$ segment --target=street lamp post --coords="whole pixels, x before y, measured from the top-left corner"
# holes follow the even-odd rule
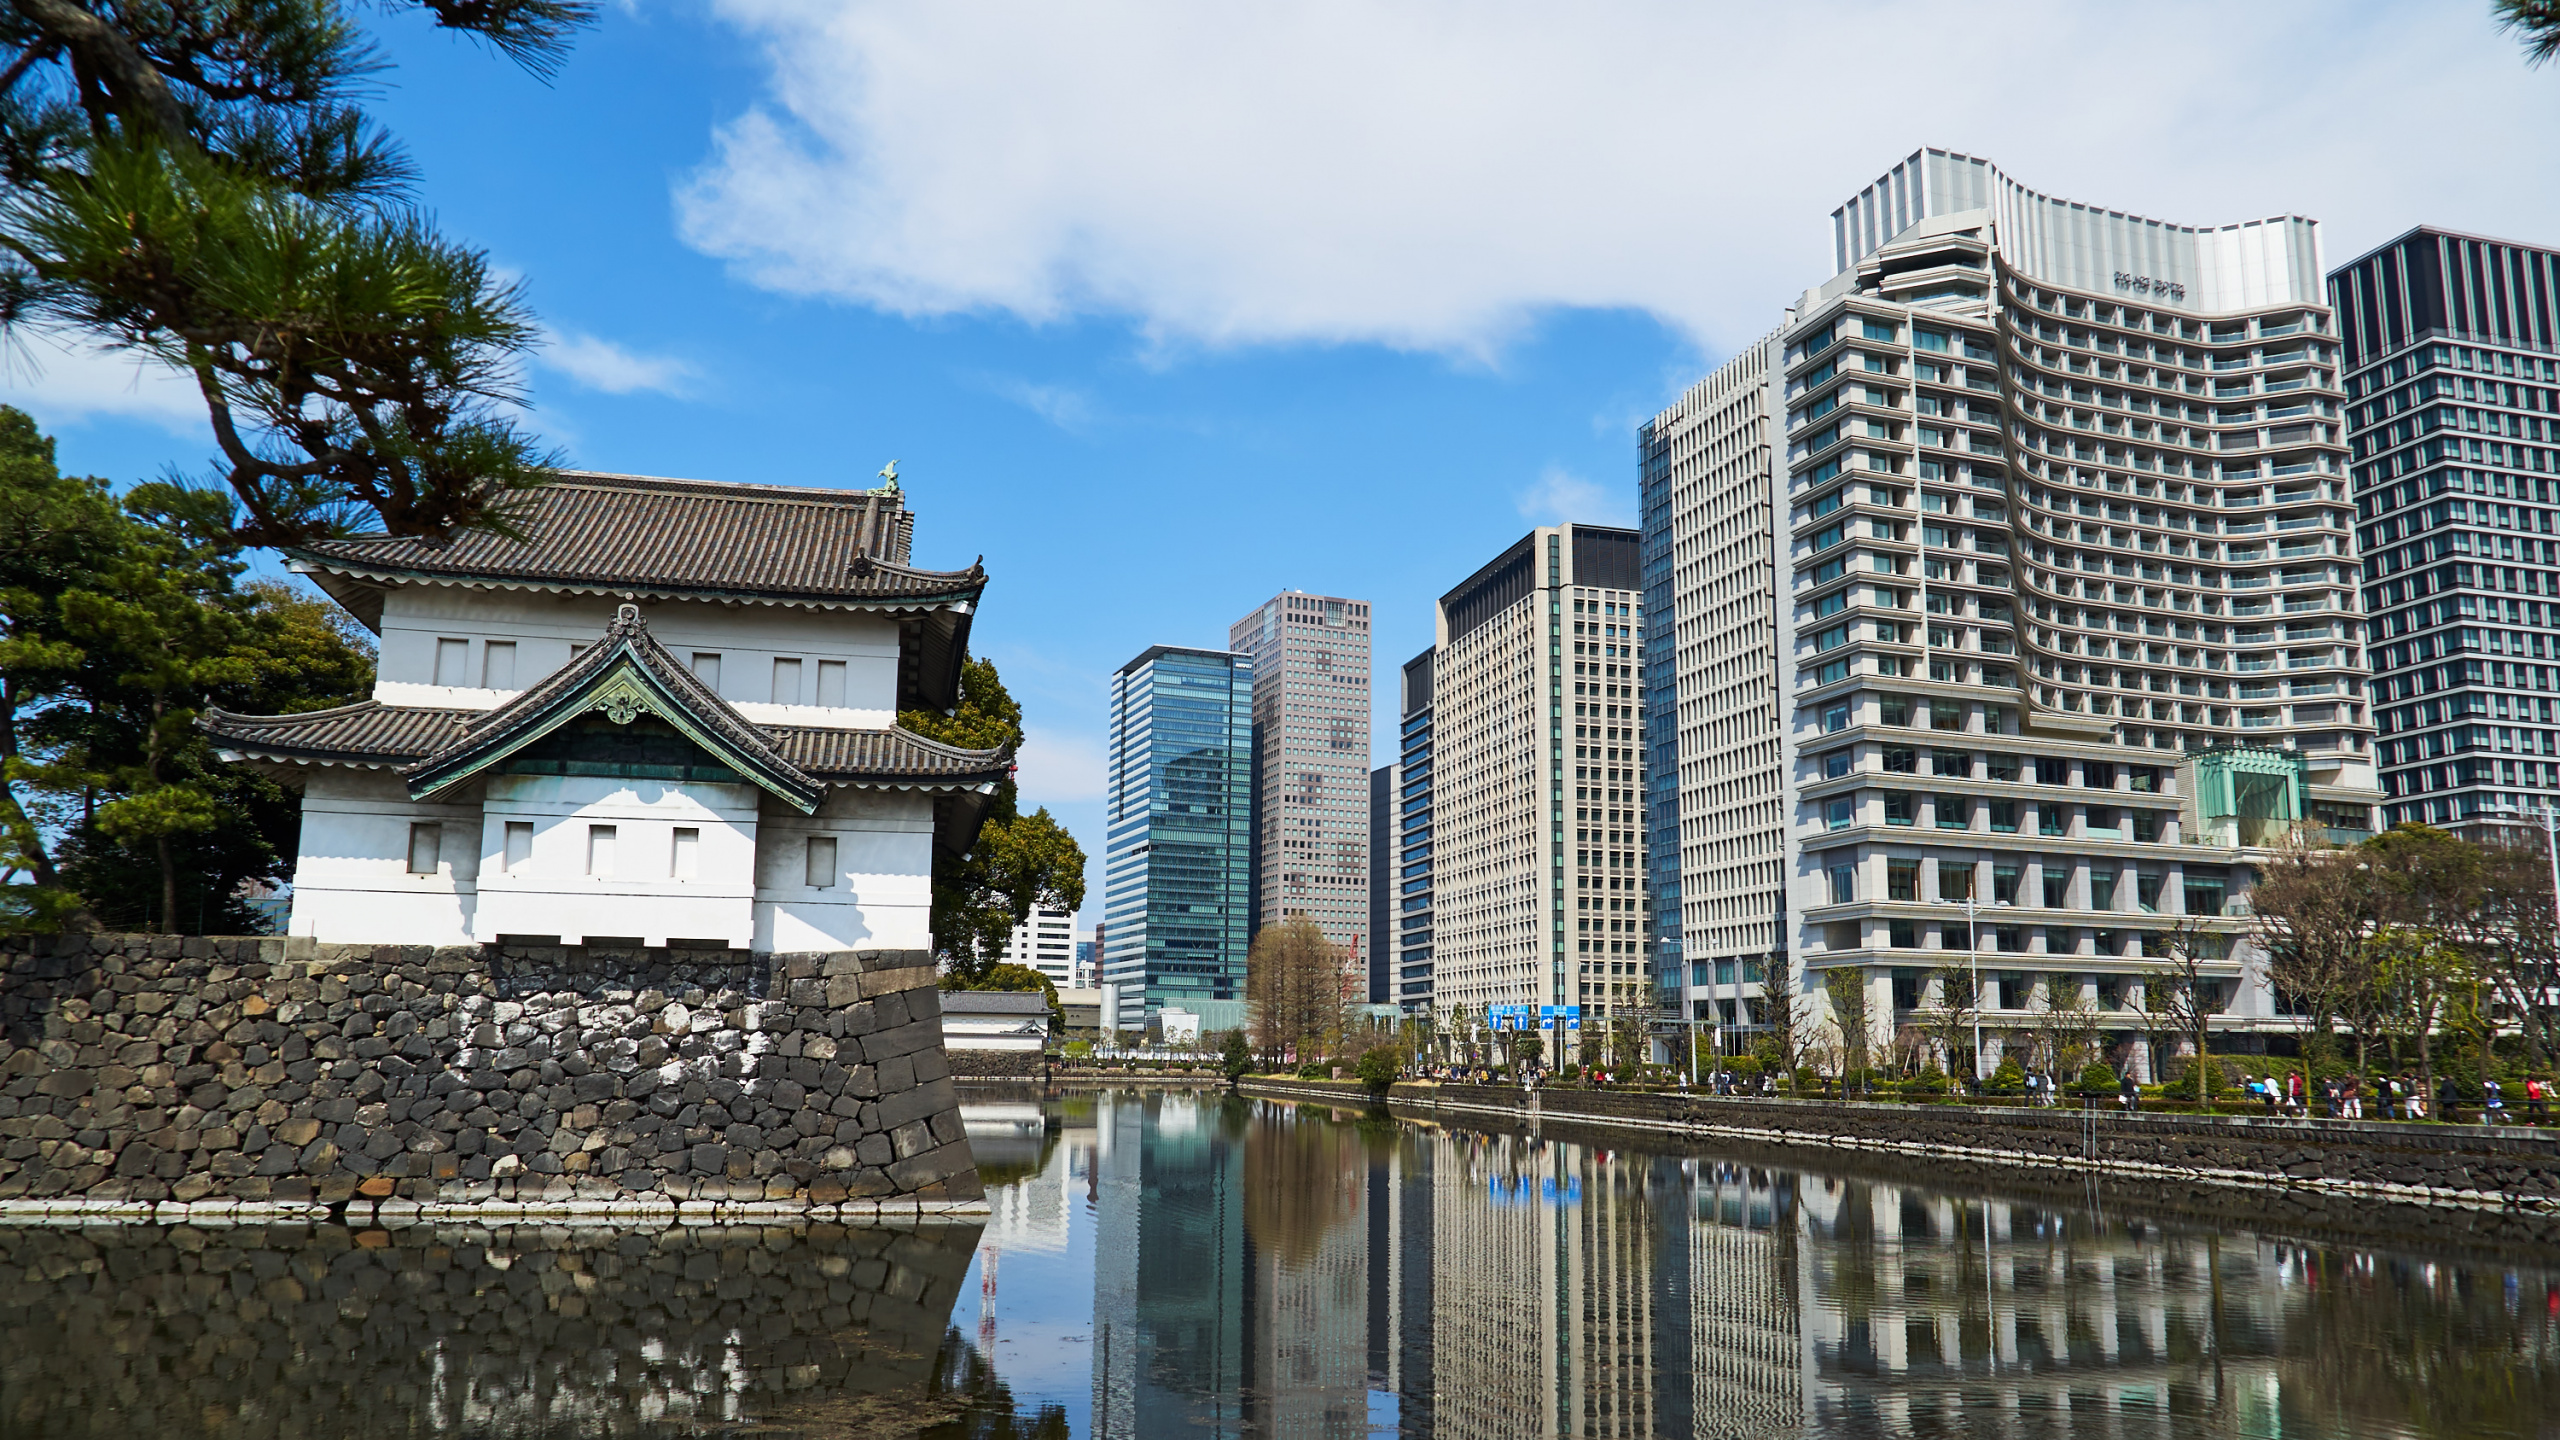
[[[1966,917],[1968,942],[1968,963],[1974,1014],[1973,1022],[1976,1078],[1978,1084],[1984,1079],[1982,1027],[1982,995],[1979,978],[1978,926],[1976,922],[1978,902],[1969,888],[1967,896],[1962,903]],[[1939,898],[1928,903],[1941,905],[1951,903]]]
[[[1976,924],[1976,901],[1969,886],[1965,906],[1967,918],[1969,963],[1973,1003],[1976,1075],[1978,1085],[1984,1080],[1982,1032],[1982,994],[1979,981],[1979,963],[1978,928]]]

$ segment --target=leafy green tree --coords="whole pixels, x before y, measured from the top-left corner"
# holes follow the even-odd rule
[[[1384,1099],[1399,1076],[1403,1058],[1398,1047],[1390,1044],[1373,1046],[1363,1053],[1356,1065],[1354,1073],[1373,1097]]]
[[[1232,1084],[1251,1072],[1253,1060],[1251,1046],[1243,1030],[1238,1028],[1224,1031],[1221,1049],[1221,1067],[1226,1079]]]
[[[101,481],[63,479],[54,470],[50,445],[20,413],[0,406],[0,521],[21,522],[32,544],[0,560],[0,761],[6,761],[0,864],[19,883],[0,887],[8,924],[52,926],[83,912],[110,926],[242,931],[253,919],[235,898],[244,879],[285,880],[298,842],[299,804],[271,780],[220,761],[194,721],[206,706],[285,714],[359,699],[372,685],[372,655],[361,634],[330,604],[275,583],[238,583],[243,569],[228,498],[215,491],[147,483],[116,502]]]
[[[2525,46],[2529,64],[2538,65],[2560,54],[2560,0],[2494,0],[2493,13],[2498,16],[2501,30],[2516,34]]]
[[[55,926],[76,906],[76,897],[64,887],[45,834],[60,825],[46,798],[29,786],[35,761],[28,751],[27,723],[67,688],[79,669],[82,651],[61,632],[58,598],[103,570],[125,540],[124,520],[103,481],[63,477],[56,469],[53,444],[23,412],[0,406],[0,534],[9,538],[0,548],[0,883],[0,893],[0,924]]]
[[[552,459],[510,420],[515,362],[540,334],[517,286],[494,275],[484,255],[446,240],[406,199],[411,165],[352,99],[384,62],[340,0],[9,0],[0,5],[0,178],[0,327],[50,332],[156,361],[187,377],[202,396],[219,453],[213,472],[242,506],[241,532],[256,543],[284,543],[375,524],[399,534],[440,536],[468,526],[504,526],[512,494],[543,479]],[[383,7],[422,9],[437,25],[476,37],[542,75],[556,66],[593,7],[578,0],[383,0]],[[164,834],[181,816],[165,807],[145,828]]]
[[[947,969],[973,980],[995,963],[1012,931],[1027,921],[1034,907],[1077,910],[1084,900],[1085,855],[1069,833],[1042,807],[1025,816],[1018,810],[1016,783],[1008,776],[1000,785],[970,846],[957,859],[936,865],[931,923]],[[993,662],[975,658],[964,664],[958,705],[949,713],[901,711],[899,724],[910,732],[951,745],[973,749],[1018,749],[1022,739],[1021,709],[1004,688]]]

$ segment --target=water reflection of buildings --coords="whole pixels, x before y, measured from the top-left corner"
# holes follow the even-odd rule
[[[1093,1434],[1114,1437],[1172,1434],[1363,1437],[1402,1422],[1428,1424],[1433,1273],[1424,1144],[1362,1135],[1353,1126],[1309,1113],[1210,1096],[1109,1094],[1097,1106],[1090,1191],[1096,1216]]]
[[[2499,1293],[2449,1268],[2159,1226],[1903,1184],[1623,1153],[1540,1137],[1446,1132],[1224,1098],[1128,1095],[1097,1104],[1088,1185],[1096,1213],[1094,1435],[1797,1436],[2005,1433],[2125,1437],[2331,1433],[2380,1408],[2419,1414],[2444,1384],[2417,1352],[2389,1362],[2389,1337],[2466,1335],[2510,1369],[2483,1380],[2483,1423],[2418,1426],[2411,1433],[2537,1433],[2530,1406],[2551,1398],[2560,1284],[2539,1272]]]

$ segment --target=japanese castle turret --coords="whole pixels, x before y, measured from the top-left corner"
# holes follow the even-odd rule
[[[322,942],[697,947],[779,952],[927,949],[934,854],[965,848],[1011,756],[944,746],[898,727],[898,711],[952,706],[984,570],[922,570],[909,563],[913,521],[897,489],[853,492],[569,472],[532,494],[517,538],[475,531],[446,542],[361,536],[286,551],[290,563],[380,637],[379,678],[370,701],[284,717],[209,712],[203,723],[230,759],[256,765],[301,790],[304,815],[288,933]]]

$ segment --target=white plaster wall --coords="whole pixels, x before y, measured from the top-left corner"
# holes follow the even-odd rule
[[[475,804],[423,805],[409,799],[402,781],[390,772],[317,767],[308,773],[288,933],[330,941],[448,945],[471,943],[476,894],[480,808]],[[438,822],[443,828],[437,873],[413,876],[408,870],[411,823]]]
[[[855,948],[929,949],[933,828],[932,797],[902,792],[832,791],[815,816],[804,816],[768,798],[759,831],[753,949],[769,951],[837,950]],[[817,889],[806,884],[806,845],[812,835],[831,835],[837,840],[837,874],[833,886]]]
[[[900,645],[896,621],[859,613],[683,601],[638,602],[657,640],[688,666],[697,652],[721,655],[718,693],[758,723],[883,727],[894,722]],[[394,590],[385,598],[376,699],[387,704],[460,708],[492,708],[570,662],[572,645],[597,642],[620,602],[612,597],[419,585]],[[437,640],[462,638],[470,647],[462,686],[435,685]],[[492,639],[516,644],[512,688],[489,688],[480,684]],[[773,704],[774,662],[777,658],[801,661],[799,705]],[[817,706],[818,663],[837,660],[846,664],[844,704]]]
[[[481,884],[475,933],[483,942],[504,935],[558,935],[561,944],[585,944],[590,936],[636,938],[653,947],[675,939],[715,941],[743,949],[752,934],[752,901],[759,793],[750,786],[586,777],[500,775],[488,780],[479,845]],[[676,829],[689,827],[698,833],[693,879],[678,879],[673,870]],[[614,828],[613,862],[608,873],[589,872],[590,834],[597,825]],[[505,861],[505,830],[510,821],[532,824],[531,854],[512,868]]]

